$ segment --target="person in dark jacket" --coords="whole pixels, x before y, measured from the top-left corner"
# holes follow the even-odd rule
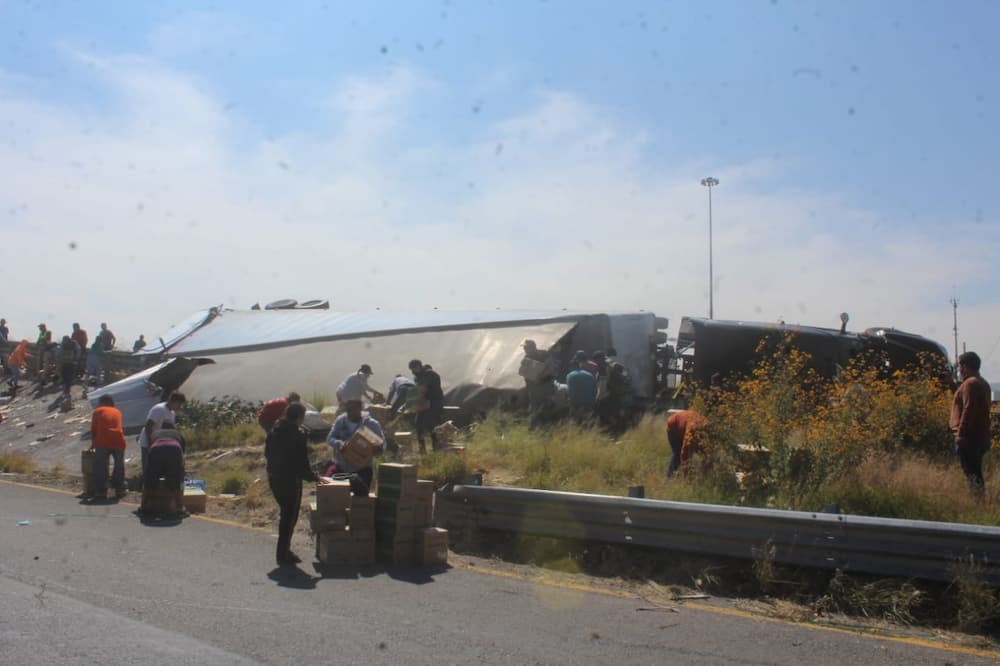
[[[408,366],[412,373],[422,401],[421,409],[416,415],[416,434],[420,453],[426,453],[424,436],[430,434],[432,449],[437,450],[439,445],[434,429],[440,422],[443,410],[444,396],[439,375],[430,365],[426,365],[418,359],[412,359]]]
[[[279,565],[293,565],[302,561],[291,549],[291,540],[300,512],[303,479],[314,482],[319,480],[309,464],[306,434],[302,428],[306,411],[305,406],[300,402],[293,402],[288,405],[284,414],[275,424],[265,439],[265,455],[269,485],[280,510],[276,560]]]

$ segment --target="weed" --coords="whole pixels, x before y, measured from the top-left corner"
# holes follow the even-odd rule
[[[462,483],[468,475],[468,470],[465,458],[461,454],[449,453],[439,453],[435,452],[422,456],[419,460],[418,469],[420,478],[433,480],[438,487],[450,483]]]
[[[0,453],[0,472],[21,474],[31,472],[34,467],[31,457],[23,453],[9,452]]]
[[[220,488],[221,493],[241,495],[245,493],[251,481],[248,475],[239,473],[232,473],[222,479]]]
[[[924,601],[925,593],[909,581],[902,581],[895,579],[879,579],[869,580],[855,576],[849,576],[838,570],[830,580],[827,591],[815,604],[817,610],[823,612],[836,612],[912,624],[915,620],[915,611]]]
[[[997,591],[979,578],[979,567],[970,563],[961,563],[952,568],[953,580],[949,589],[951,610],[956,628],[965,632],[981,632],[991,625],[995,625],[1000,618],[1000,598]]]

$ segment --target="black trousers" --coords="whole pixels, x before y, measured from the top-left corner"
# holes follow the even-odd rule
[[[983,472],[983,458],[987,448],[976,441],[969,441],[964,448],[958,449],[958,456],[962,469],[966,476],[969,488],[973,495],[980,497],[983,495],[985,487]]]
[[[299,517],[303,487],[301,479],[294,477],[285,477],[278,475],[269,475],[268,480],[273,495],[279,506],[279,524],[276,557],[279,561],[288,556],[292,537]]]

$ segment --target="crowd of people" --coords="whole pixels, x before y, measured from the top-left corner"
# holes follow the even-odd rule
[[[617,351],[613,348],[595,351],[589,355],[583,350],[576,351],[565,374],[561,375],[558,360],[552,351],[539,348],[534,340],[528,339],[522,343],[524,354],[519,369],[519,375],[524,378],[528,398],[531,427],[537,427],[568,417],[579,423],[596,423],[615,434],[623,432],[632,423],[637,410],[637,404],[632,391],[630,376],[624,364],[617,360]]]
[[[0,364],[2,364],[11,397],[16,397],[22,378],[29,372],[38,377],[40,388],[44,389],[50,382],[61,386],[64,399],[69,399],[72,385],[79,381],[85,386],[102,384],[107,379],[107,355],[116,348],[117,339],[106,323],[101,322],[99,332],[91,339],[79,323],[73,323],[71,331],[57,340],[46,323],[37,324],[38,333],[35,342],[35,354],[29,352],[30,342],[26,337],[17,342],[12,338],[6,319],[0,319],[0,348],[6,350],[12,348],[8,354],[0,354]],[[134,354],[146,346],[145,338],[141,334],[131,347]]]

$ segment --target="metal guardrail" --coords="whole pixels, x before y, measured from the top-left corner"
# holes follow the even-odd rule
[[[450,528],[480,528],[604,543],[633,545],[673,551],[747,559],[767,558],[781,564],[873,574],[943,581],[953,580],[956,564],[971,565],[977,577],[1000,587],[1000,527],[724,506],[550,491],[460,485],[438,492],[435,513],[437,524]]]

